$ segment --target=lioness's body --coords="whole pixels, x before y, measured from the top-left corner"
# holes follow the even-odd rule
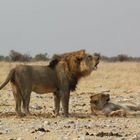
[[[140,112],[134,112],[136,111],[140,111],[140,106],[124,105],[126,104],[120,105],[119,103],[119,105],[108,101],[110,101],[110,96],[109,94],[105,94],[101,93],[102,94],[97,94],[90,97],[91,101],[90,99],[91,110],[92,114],[97,116],[98,115],[113,116],[121,116],[119,117],[130,115],[140,115]]]
[[[31,93],[33,91],[39,94],[45,94],[43,93],[53,92],[54,94],[55,111],[55,115],[59,114],[60,105],[60,101],[62,101],[62,105],[65,117],[66,116],[68,116],[69,104],[70,91],[72,91],[76,89],[77,82],[78,82],[80,78],[89,75],[97,66],[99,62],[99,56],[94,57],[88,54],[83,50],[79,51],[62,55],[60,58],[52,60],[48,66],[34,66],[20,65],[11,70],[4,83],[0,86],[0,91],[10,80],[12,87],[12,88],[16,103],[16,112],[18,115],[22,115],[21,108],[21,104],[23,101],[23,107],[25,114],[29,114],[29,105]]]

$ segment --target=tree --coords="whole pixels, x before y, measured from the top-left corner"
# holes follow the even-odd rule
[[[42,54],[41,52],[40,54],[36,54],[34,58],[35,61],[45,61],[49,60],[48,55],[47,53]]]
[[[16,51],[12,50],[11,49],[9,56],[12,62],[13,60],[13,62],[20,61],[22,62],[29,61],[33,58],[29,55],[27,54],[22,54]]]

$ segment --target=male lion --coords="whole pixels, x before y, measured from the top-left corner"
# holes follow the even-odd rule
[[[140,112],[133,112],[136,111],[140,111],[140,106],[135,106],[127,105],[123,106],[115,104],[111,102],[109,102],[110,100],[110,96],[109,94],[105,94],[101,93],[99,94],[95,94],[97,95],[90,96],[90,100],[91,110],[92,114],[97,116],[98,115],[113,116],[117,116],[124,117],[122,116],[126,117],[128,115],[140,115]]]
[[[23,108],[25,115],[30,114],[29,109],[29,105],[31,93],[33,91],[39,94],[43,94],[45,93],[52,92],[54,93],[55,115],[59,114],[60,105],[60,101],[62,102],[63,112],[64,112],[64,116],[68,117],[69,101],[70,91],[71,91],[75,90],[78,80],[82,77],[84,77],[90,74],[97,66],[99,62],[99,56],[94,56],[94,57],[86,53],[85,50],[63,54],[59,59],[57,58],[53,59],[48,66],[37,66],[21,65],[17,66],[10,71],[4,83],[0,86],[0,90],[10,81],[12,88],[16,104],[16,108],[15,108],[17,115],[22,116],[23,114],[21,111],[21,103],[23,103]]]

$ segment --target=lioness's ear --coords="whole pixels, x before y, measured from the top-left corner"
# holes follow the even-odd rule
[[[110,94],[105,94],[109,97],[110,97]]]
[[[91,99],[90,103],[97,104],[98,102],[98,100],[93,100]]]
[[[90,96],[90,98],[91,100],[93,96]]]
[[[101,96],[103,97],[107,97],[109,95],[107,94],[102,93]]]

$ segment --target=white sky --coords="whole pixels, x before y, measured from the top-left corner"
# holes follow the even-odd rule
[[[47,52],[50,56],[55,53],[62,53],[68,51],[78,50],[83,48],[92,53],[99,52],[104,55],[113,56],[121,53],[126,54],[133,56],[140,56],[140,0],[68,0],[70,1],[64,0],[1,0],[0,3],[0,55],[7,55],[9,51],[13,49],[20,52],[25,53],[29,53],[33,55],[37,53],[43,53]]]

